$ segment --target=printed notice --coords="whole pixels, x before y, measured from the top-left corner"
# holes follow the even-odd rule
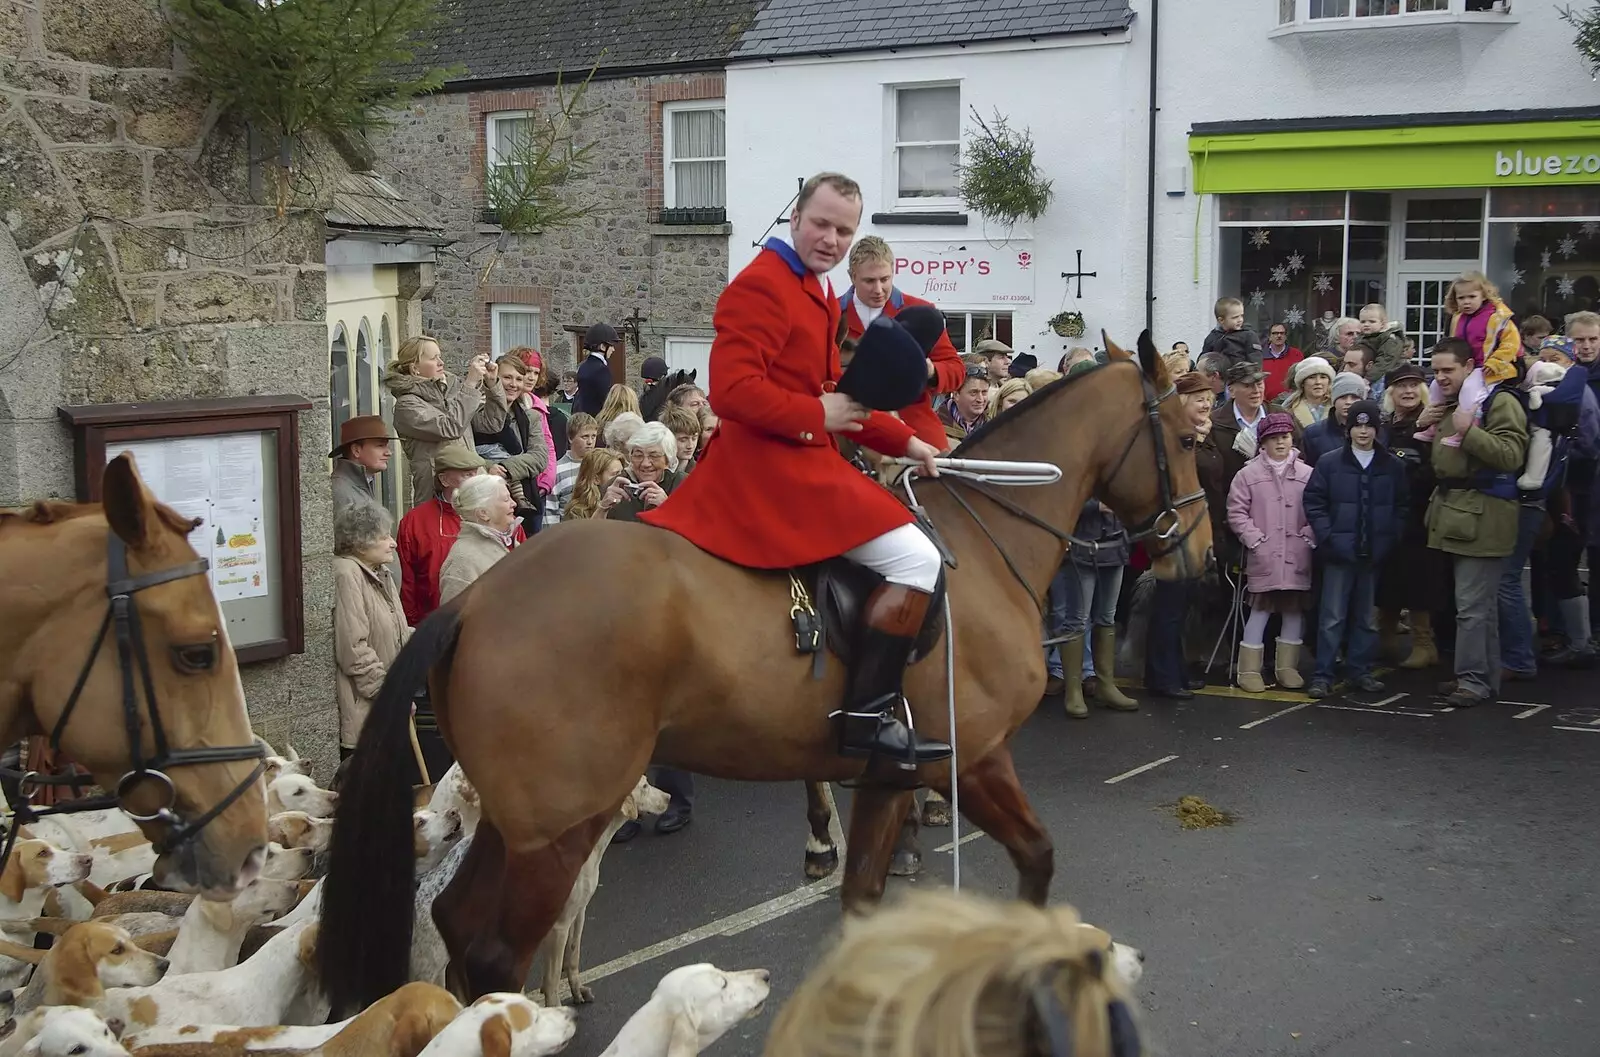
[[[129,442],[114,451],[108,448],[108,457],[125,450],[133,455],[139,474],[154,495],[187,517],[204,519],[188,538],[200,556],[209,559],[212,590],[219,603],[269,594],[267,554],[263,528],[264,480],[261,433]]]

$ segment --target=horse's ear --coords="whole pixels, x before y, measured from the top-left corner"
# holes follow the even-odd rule
[[[146,541],[155,512],[155,503],[138,474],[132,455],[125,451],[108,463],[103,474],[102,491],[102,504],[109,526],[128,547],[137,549]]]
[[[1147,328],[1139,336],[1137,343],[1139,364],[1143,372],[1159,390],[1164,390],[1172,382],[1164,360],[1154,343],[1150,332]]]
[[[1106,332],[1102,329],[1102,339],[1106,349],[1108,361],[1123,360],[1132,360],[1132,355],[1114,343]]]

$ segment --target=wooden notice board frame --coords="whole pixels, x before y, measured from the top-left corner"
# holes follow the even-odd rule
[[[264,540],[270,574],[266,596],[219,602],[239,663],[248,664],[305,652],[300,475],[301,462],[299,412],[311,410],[311,402],[294,394],[123,404],[84,405],[58,408],[58,415],[73,433],[77,500],[99,503],[108,450],[114,457],[125,443],[224,437],[241,434],[262,434]],[[263,637],[250,641],[250,626],[271,627]]]

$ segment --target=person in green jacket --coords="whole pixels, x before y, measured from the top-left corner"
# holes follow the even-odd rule
[[[1516,396],[1497,386],[1485,401],[1482,422],[1475,422],[1471,407],[1457,407],[1454,402],[1475,364],[1471,347],[1464,339],[1446,338],[1431,350],[1435,379],[1446,402],[1427,407],[1418,420],[1423,427],[1437,423],[1430,459],[1438,481],[1427,511],[1428,545],[1453,557],[1457,631],[1455,659],[1456,679],[1445,698],[1450,706],[1462,708],[1494,700],[1500,683],[1500,653],[1496,591],[1504,560],[1516,546],[1519,521],[1517,478],[1525,463],[1529,434],[1526,413]],[[1459,436],[1459,447],[1444,443],[1451,436]]]

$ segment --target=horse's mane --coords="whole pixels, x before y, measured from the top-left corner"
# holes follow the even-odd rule
[[[10,508],[0,508],[0,531],[12,525],[51,525],[101,513],[103,509],[99,504],[70,502],[61,500],[38,500],[26,507]]]
[[[973,448],[992,438],[996,431],[1005,428],[1011,428],[1016,421],[1047,403],[1044,398],[1085,377],[1099,373],[1114,364],[1128,361],[1112,360],[1104,363],[1097,363],[1093,368],[1056,379],[1040,389],[1035,390],[1024,399],[1004,410],[962,441],[951,453],[952,458],[971,456]]]

